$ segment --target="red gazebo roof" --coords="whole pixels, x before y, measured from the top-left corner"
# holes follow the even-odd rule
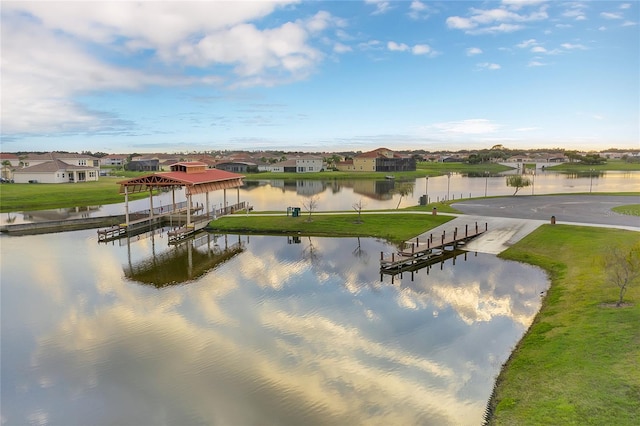
[[[181,171],[161,172],[155,173],[117,182],[120,186],[120,193],[125,193],[125,187],[127,193],[133,193],[147,191],[154,188],[167,187],[185,187],[188,194],[196,194],[210,192],[222,189],[236,188],[242,186],[244,176],[239,174],[216,169],[206,169],[197,171]],[[195,165],[198,163],[177,163],[184,165]]]

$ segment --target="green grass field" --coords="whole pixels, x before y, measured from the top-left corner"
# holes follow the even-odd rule
[[[120,177],[101,177],[99,181],[73,184],[68,183],[62,184],[0,184],[0,212],[9,212],[51,209],[73,207],[82,207],[118,203],[124,202],[124,196],[119,193],[119,186],[115,183],[124,179]],[[129,195],[130,200],[144,198],[149,195],[147,193]]]
[[[282,215],[276,216],[236,215],[232,217],[223,217],[209,223],[209,229],[219,232],[238,233],[251,233],[269,235],[304,235],[342,237],[353,236],[381,238],[397,244],[407,240],[419,234],[451,220],[451,216],[435,216],[428,214],[424,215],[408,213],[390,214],[363,214],[359,223],[357,214],[343,214],[337,213],[329,215],[312,214],[310,218],[307,212],[298,217]]]
[[[491,424],[500,425],[637,425],[640,418],[640,285],[631,286],[625,298],[630,305],[618,308],[612,306],[617,299],[618,287],[606,283],[606,275],[600,259],[611,245],[630,247],[639,241],[637,232],[597,228],[545,225],[502,254],[501,257],[540,266],[548,272],[552,283],[542,307],[531,328],[516,348],[497,381],[493,403],[495,414]]]

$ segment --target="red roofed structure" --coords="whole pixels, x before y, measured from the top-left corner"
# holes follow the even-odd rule
[[[238,200],[236,207],[241,205],[239,198],[239,189],[243,184],[243,175],[216,169],[208,169],[206,163],[200,162],[181,162],[171,165],[171,172],[159,172],[117,182],[120,186],[120,193],[125,194],[126,226],[129,226],[128,194],[150,191],[150,219],[153,218],[154,212],[152,191],[159,188],[176,190],[184,186],[187,199],[187,227],[191,226],[191,195],[206,193],[207,217],[209,213],[208,193],[219,190],[224,190],[224,202],[226,207],[226,189],[236,188]],[[175,211],[175,193],[173,206]],[[230,206],[232,212],[235,206]]]

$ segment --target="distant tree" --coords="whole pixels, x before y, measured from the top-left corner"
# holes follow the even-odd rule
[[[318,205],[318,196],[315,195],[307,199],[303,200],[302,204],[304,209],[309,213],[309,215],[307,219],[307,223],[312,221],[311,216],[313,212],[317,209]]]
[[[362,200],[361,198],[359,201],[353,204],[353,208],[355,209],[358,214],[357,224],[358,223],[362,223],[361,217],[361,213],[365,205]]]
[[[400,183],[394,188],[393,192],[400,195],[400,196],[396,209],[398,209],[401,202],[402,198],[412,193],[413,191],[413,184],[409,183]]]
[[[604,257],[604,264],[608,283],[617,285],[619,288],[619,297],[616,306],[620,307],[623,302],[624,296],[629,286],[640,279],[640,243],[636,243],[629,251],[616,245],[608,248],[607,253]]]
[[[518,191],[522,188],[527,187],[531,185],[531,181],[529,178],[519,174],[515,175],[509,175],[506,179],[506,183],[508,187],[514,187],[515,191],[513,195],[516,195]]]
[[[589,165],[594,165],[605,164],[606,162],[606,158],[602,157],[598,154],[588,154],[581,158],[581,163]]]

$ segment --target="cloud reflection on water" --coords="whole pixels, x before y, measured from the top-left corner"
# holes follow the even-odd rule
[[[192,283],[159,289],[126,281],[122,267],[130,263],[126,247],[96,245],[95,241],[73,248],[80,233],[61,234],[51,246],[70,251],[66,260],[47,250],[38,259],[38,265],[22,264],[32,284],[20,287],[14,281],[19,272],[4,273],[5,266],[17,257],[13,252],[3,265],[3,307],[24,297],[25,292],[42,291],[48,282],[57,289],[55,299],[39,292],[30,302],[49,315],[34,322],[13,312],[24,334],[3,334],[3,349],[21,346],[30,352],[28,367],[9,355],[10,364],[3,363],[3,407],[9,407],[3,415],[12,424],[29,418],[69,424],[147,423],[270,424],[477,424],[482,415],[493,377],[538,308],[537,290],[547,282],[541,271],[482,255],[443,269],[395,280],[393,285],[380,281],[376,255],[387,245],[371,239],[301,239],[301,244],[288,244],[285,237],[251,237],[246,251]],[[128,247],[135,262],[167,248],[146,242]],[[11,239],[8,244],[18,249],[27,240]],[[371,256],[354,256],[357,247]],[[22,374],[4,374],[9,367]],[[41,237],[47,245],[52,237]]]

